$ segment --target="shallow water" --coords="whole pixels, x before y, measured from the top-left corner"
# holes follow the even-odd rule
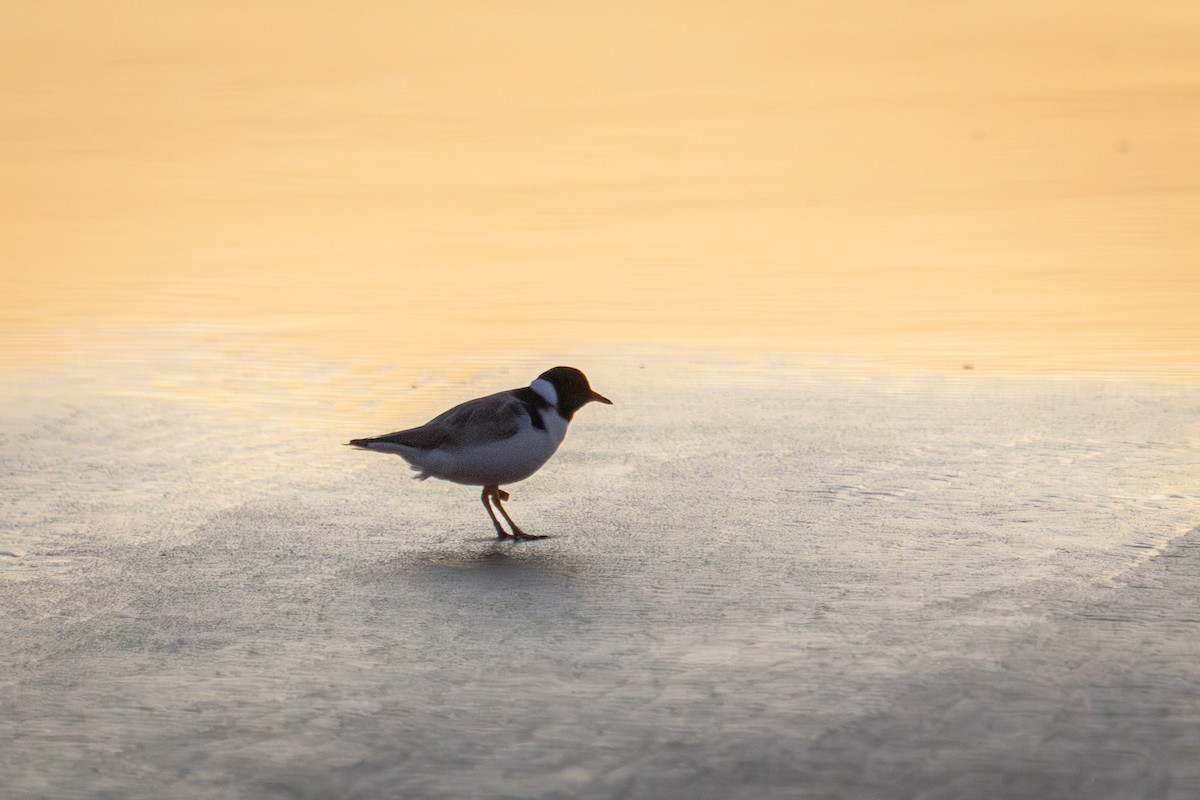
[[[1197,468],[1195,391],[1119,383],[984,378],[868,378],[835,370],[711,362],[703,368],[641,353],[641,363],[596,355],[590,377],[617,405],[584,409],[552,465],[514,489],[509,509],[523,526],[552,538],[520,544],[495,542],[474,490],[435,482],[413,483],[400,459],[346,450],[330,423],[353,435],[434,411],[415,401],[400,415],[375,403],[381,384],[350,386],[339,370],[307,375],[316,398],[342,386],[346,409],[317,411],[248,378],[230,395],[274,413],[252,416],[165,384],[139,387],[111,378],[72,392],[60,374],[22,377],[10,387],[7,428],[0,443],[5,488],[3,698],[1,771],[10,797],[656,797],[1081,797],[1190,797],[1200,785],[1200,701],[1195,642]],[[452,388],[463,397],[524,382],[519,367],[487,370]]]
[[[750,10],[671,2],[614,4],[603,14],[558,3],[421,7],[370,1],[291,8],[282,27],[277,4],[257,1],[200,9],[182,0],[87,8],[14,0],[0,32],[1,154],[0,273],[0,361],[33,361],[123,341],[110,331],[244,327],[255,335],[279,336],[322,362],[406,363],[643,344],[827,355],[940,371],[1140,374],[1197,380],[1200,224],[1200,108],[1196,64],[1200,19],[1192,0],[1113,0],[1049,9],[1036,2],[981,2],[955,9],[917,9],[871,0],[838,4],[772,3]]]

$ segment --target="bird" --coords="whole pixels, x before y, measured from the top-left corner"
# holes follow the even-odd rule
[[[526,387],[504,391],[460,403],[421,426],[376,437],[353,439],[345,444],[356,448],[400,455],[417,473],[415,480],[435,478],[460,484],[482,486],[481,500],[500,539],[526,540],[547,538],[522,531],[501,504],[511,496],[499,487],[526,479],[539,470],[557,450],[575,413],[590,402],[612,405],[612,401],[592,389],[585,374],[574,367],[557,366],[543,372]],[[493,509],[493,504],[512,530],[506,532]]]

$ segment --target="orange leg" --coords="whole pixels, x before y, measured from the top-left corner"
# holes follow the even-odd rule
[[[495,486],[484,488],[485,498],[489,498],[509,525],[512,531],[512,538],[528,540],[547,538],[541,535],[534,535],[526,533],[518,527],[501,504],[501,499],[508,500],[509,494]],[[502,528],[493,516],[493,520],[499,532]],[[489,514],[492,511],[489,506]],[[487,489],[491,489],[490,494]]]
[[[494,493],[499,493],[498,487],[494,486],[484,486],[482,492],[481,499],[497,531],[498,538],[517,538],[505,531],[493,511],[489,500]],[[497,507],[499,503],[497,499]]]

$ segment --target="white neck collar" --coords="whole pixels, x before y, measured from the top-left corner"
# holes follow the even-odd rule
[[[558,397],[557,392],[553,384],[543,378],[537,378],[530,384],[530,388],[546,401],[549,405],[556,408],[558,403]]]

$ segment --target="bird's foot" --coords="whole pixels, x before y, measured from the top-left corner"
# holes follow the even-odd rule
[[[522,540],[535,540],[548,538],[547,536],[543,535],[528,534],[521,530],[514,527],[513,536],[512,538]]]

